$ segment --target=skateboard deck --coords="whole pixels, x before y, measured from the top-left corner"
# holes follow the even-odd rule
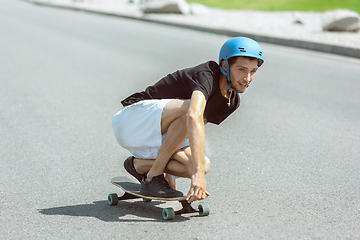
[[[150,200],[170,201],[177,201],[186,200],[186,196],[182,197],[172,198],[154,197],[152,196],[142,195],[140,192],[140,184],[129,178],[127,177],[121,176],[119,177],[115,177],[111,179],[111,183],[119,187],[125,192],[132,195],[142,198]]]
[[[210,211],[209,205],[205,203],[199,205],[198,209],[194,209],[191,204],[186,201],[186,196],[182,197],[172,198],[167,198],[157,197],[142,195],[140,192],[140,183],[137,182],[129,178],[124,176],[116,177],[111,179],[111,183],[120,188],[124,193],[120,198],[116,193],[108,194],[108,205],[117,205],[119,201],[133,199],[142,198],[144,202],[149,202],[153,200],[166,201],[178,201],[182,204],[182,209],[175,212],[173,208],[164,208],[162,213],[164,220],[170,220],[174,219],[175,215],[178,215],[186,213],[193,213],[197,212],[201,216],[205,216],[209,215]]]

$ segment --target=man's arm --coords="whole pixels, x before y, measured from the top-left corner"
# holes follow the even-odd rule
[[[187,117],[188,139],[189,139],[192,158],[192,169],[191,186],[187,196],[188,203],[197,200],[201,200],[210,195],[206,190],[205,171],[205,156],[204,152],[205,134],[205,126],[203,114],[205,109],[206,104],[206,100],[204,94],[200,91],[197,90],[193,92],[191,99]]]

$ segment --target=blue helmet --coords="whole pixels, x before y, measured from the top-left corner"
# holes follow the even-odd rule
[[[258,67],[260,67],[263,63],[264,62],[263,57],[262,50],[259,44],[254,40],[249,38],[243,37],[235,37],[226,41],[221,48],[219,55],[219,61],[220,69],[223,74],[227,76],[227,79],[230,84],[229,70],[228,59],[232,57],[240,56],[251,57],[256,58],[260,60]],[[223,60],[227,61],[226,62],[226,73],[224,70],[221,66],[221,61]]]

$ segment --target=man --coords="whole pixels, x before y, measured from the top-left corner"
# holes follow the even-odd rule
[[[115,136],[119,144],[134,155],[125,160],[124,165],[125,169],[141,183],[141,193],[159,197],[176,197],[183,196],[181,192],[177,191],[175,181],[172,176],[190,178],[191,185],[187,195],[188,202],[201,200],[210,195],[206,188],[205,174],[210,170],[210,160],[204,155],[205,129],[205,124],[209,122],[219,124],[240,106],[240,97],[238,93],[243,93],[252,81],[257,70],[263,63],[262,51],[258,43],[251,39],[242,37],[236,37],[225,42],[220,50],[219,59],[219,64],[213,61],[206,62],[195,67],[181,70],[168,75],[153,85],[141,92],[135,93],[122,101],[123,107],[113,118],[113,127]]]

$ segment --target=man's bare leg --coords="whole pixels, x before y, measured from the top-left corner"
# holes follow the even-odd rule
[[[192,174],[191,171],[191,161],[191,151],[189,146],[175,152],[166,166],[165,170],[164,172],[178,177],[187,178],[191,178]],[[155,159],[139,159],[135,158],[134,161],[134,166],[137,172],[141,174],[143,174],[149,171],[153,165],[155,161]],[[207,173],[210,169],[210,160],[206,157],[205,156],[206,161],[205,168],[205,172]]]
[[[156,176],[162,175],[167,171],[173,175],[183,177],[190,177],[192,173],[190,169],[193,169],[192,162],[194,161],[189,161],[189,156],[186,161],[187,163],[185,168],[182,163],[176,160],[171,158],[176,156],[176,152],[187,136],[187,117],[190,100],[170,100],[165,106],[162,113],[161,124],[161,128],[162,134],[166,133],[166,136],[157,156],[147,174],[144,184],[141,188],[141,191],[153,194],[158,194],[151,191],[157,191],[155,185],[151,185],[152,179]],[[137,159],[134,161],[134,167],[138,173],[146,173],[141,170],[141,165],[146,161],[145,165],[149,165],[150,160],[142,159]],[[168,180],[175,190],[176,186],[175,181],[170,181],[169,176]],[[173,196],[179,195],[180,192],[172,192]],[[155,186],[154,190],[145,186]],[[174,165],[179,165],[173,169],[169,167]],[[191,152],[189,146],[187,151]],[[181,174],[181,169],[185,172]]]
[[[162,113],[161,124],[161,130],[162,134],[167,133],[158,155],[149,171],[147,175],[147,180],[151,181],[153,177],[164,173],[166,166],[170,160],[172,156],[177,150],[186,138],[187,136],[187,122],[186,118],[190,101],[188,100],[170,100],[165,106]]]
[[[134,158],[134,167],[138,173],[143,174],[148,173],[153,165],[155,161],[155,159],[140,159]],[[172,159],[168,162],[167,166],[171,167],[169,168],[174,170],[170,171],[174,174],[171,175],[180,177],[180,173],[188,171],[184,168],[188,167],[173,159]],[[171,187],[176,190],[177,188],[176,184],[176,180],[167,172],[169,172],[168,167],[166,167],[164,171],[165,173],[165,178]],[[178,172],[175,175],[174,172],[174,171]]]
[[[189,146],[175,152],[166,166],[165,170],[164,172],[178,177],[191,178],[191,168],[192,170],[191,162],[192,164],[191,157],[191,151]],[[149,159],[146,160],[142,159],[138,159],[134,158],[134,166],[137,172],[141,174],[147,173],[151,168],[155,161],[155,159],[151,160]],[[176,181],[173,179],[167,179],[171,176],[166,177],[166,178],[172,188],[176,189]],[[206,174],[210,169],[210,160],[205,156],[206,160],[205,169]]]

